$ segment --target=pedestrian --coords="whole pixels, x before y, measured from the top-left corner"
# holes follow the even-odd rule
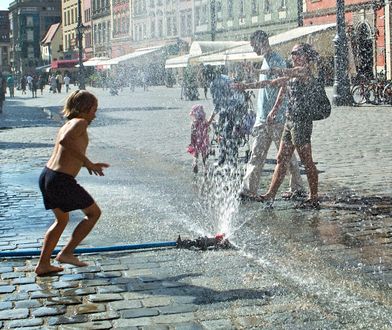
[[[54,74],[52,74],[49,80],[50,88],[50,90],[53,92],[51,93],[56,93],[57,87],[57,82],[56,78]]]
[[[63,78],[60,72],[59,72],[55,78],[56,78],[56,88],[58,93],[61,93],[62,86],[63,82]]]
[[[294,46],[291,52],[291,56],[293,64],[293,68],[271,68],[269,71],[282,77],[273,80],[256,83],[257,87],[263,87],[269,84],[275,86],[280,86],[284,91],[288,86],[289,96],[289,102],[286,120],[279,150],[277,157],[277,164],[274,171],[270,186],[266,194],[259,196],[262,201],[273,200],[284,178],[290,160],[295,150],[297,151],[306,171],[310,193],[309,198],[298,206],[302,207],[319,208],[318,189],[318,172],[312,157],[311,138],[312,130],[313,126],[311,114],[315,106],[312,100],[316,96],[313,95],[314,87],[319,78],[317,64],[319,56],[312,46],[306,43],[302,43]],[[272,119],[277,115],[277,107],[271,114]]]
[[[56,260],[62,263],[66,263],[81,267],[88,265],[74,256],[74,250],[93,228],[101,214],[101,210],[94,200],[86,190],[78,184],[75,178],[82,167],[86,167],[90,175],[104,176],[103,170],[110,166],[105,163],[94,163],[85,155],[88,144],[88,138],[87,127],[95,119],[98,103],[96,97],[87,91],[75,90],[67,99],[63,112],[64,117],[69,119],[59,130],[52,155],[42,172],[39,179],[39,184],[43,197],[45,208],[52,210],[55,216],[55,222],[46,232],[39,261],[35,269],[36,274],[40,276],[62,271],[63,267],[51,265],[51,255],[59,240],[69,220],[69,212],[78,209],[82,210],[85,215],[84,219],[76,226],[69,241],[56,256]]]
[[[32,86],[31,83],[33,79],[33,77],[29,74],[26,78],[27,85],[30,91],[32,90]]]
[[[259,188],[261,176],[268,152],[273,141],[278,151],[285,121],[285,115],[287,108],[287,99],[284,90],[274,86],[267,85],[263,88],[260,88],[258,92],[256,121],[253,130],[254,137],[251,151],[251,155],[246,167],[246,171],[243,179],[242,188],[240,192],[240,198],[250,200],[258,200],[257,192]],[[257,54],[263,56],[262,70],[268,70],[273,67],[282,68],[286,68],[286,61],[275,51],[271,49],[267,33],[262,30],[257,30],[251,35],[250,42],[253,49]],[[283,194],[283,198],[302,197],[305,193],[298,163],[294,154],[290,160],[289,169],[291,175],[289,185],[289,190]],[[259,79],[261,81],[273,79],[277,76],[273,76],[269,71],[267,74],[260,74]],[[254,83],[242,84],[246,89],[254,87]],[[277,114],[272,117],[272,113]]]
[[[10,98],[14,98],[15,82],[14,77],[10,74],[7,79],[7,83],[8,89],[9,87]]]
[[[0,73],[0,113],[2,113],[3,109],[3,105],[5,101],[5,97],[7,86],[6,80],[3,76],[1,72]]]
[[[66,90],[66,93],[70,92],[69,91],[70,78],[66,73],[64,78],[65,79],[63,79]]]
[[[20,85],[22,93],[22,95],[25,95],[26,93],[26,89],[27,83],[26,76],[22,76],[21,80],[20,81]]]
[[[38,78],[38,86],[40,90],[41,94],[42,95],[43,95],[43,91],[45,86],[45,79],[40,75]]]
[[[37,98],[38,81],[37,77],[35,76],[33,76],[30,85],[31,83],[31,88],[32,96],[33,98]]]
[[[198,159],[200,154],[205,170],[206,168],[206,161],[208,156],[209,148],[209,141],[208,130],[209,124],[206,119],[206,115],[203,106],[199,104],[194,104],[191,109],[190,115],[192,119],[191,130],[191,142],[189,146],[187,151],[194,157],[193,166],[193,172],[198,174]]]
[[[207,76],[206,67],[202,64],[200,64],[199,67],[197,75],[197,79],[200,87],[202,88],[204,93],[205,99],[207,99],[208,89],[209,83],[210,83],[207,78]]]

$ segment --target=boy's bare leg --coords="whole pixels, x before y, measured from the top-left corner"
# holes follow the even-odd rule
[[[86,216],[84,218],[77,226],[72,234],[70,241],[63,248],[57,255],[56,258],[57,261],[74,265],[80,267],[87,266],[88,264],[79,260],[74,254],[74,250],[80,243],[89,233],[92,229],[101,215],[101,211],[95,202],[94,204],[87,208],[83,210]]]
[[[69,214],[65,213],[58,209],[54,209],[53,211],[56,217],[55,221],[49,229],[45,235],[42,249],[39,261],[35,269],[36,274],[40,276],[51,273],[59,272],[64,269],[61,267],[54,266],[50,264],[51,255],[58,242],[60,237],[64,230],[68,222],[69,218]]]

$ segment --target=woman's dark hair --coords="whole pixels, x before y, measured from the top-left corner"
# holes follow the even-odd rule
[[[318,62],[320,57],[318,52],[313,48],[313,46],[307,43],[300,43],[295,46],[297,47],[296,51],[299,52],[303,53],[309,62]]]

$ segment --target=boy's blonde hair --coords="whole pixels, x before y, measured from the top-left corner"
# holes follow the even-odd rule
[[[81,113],[88,113],[92,107],[97,106],[98,102],[97,98],[91,93],[87,91],[83,90],[76,90],[70,94],[67,100],[62,112],[64,117],[70,120],[77,117]]]

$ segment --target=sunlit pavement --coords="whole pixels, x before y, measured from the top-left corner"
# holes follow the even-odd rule
[[[292,211],[292,203],[278,200],[273,211],[266,211],[261,204],[245,204],[239,209],[249,221],[237,232],[236,241],[248,243],[241,250],[199,252],[173,249],[87,255],[81,257],[92,265],[84,268],[68,268],[56,277],[35,278],[33,271],[37,258],[0,260],[0,327],[11,328],[107,329],[111,328],[142,329],[392,329],[391,290],[392,285],[391,242],[391,176],[392,154],[391,137],[392,108],[384,106],[334,108],[330,119],[314,123],[313,154],[319,170],[322,207],[320,211]],[[190,102],[179,99],[179,88],[152,87],[148,92],[123,90],[118,97],[110,96],[108,90],[90,88],[99,98],[101,112],[90,129],[91,145],[88,152],[95,161],[108,161],[112,166],[107,172],[107,178],[90,178],[85,174],[80,175],[103,209],[103,219],[84,243],[89,246],[174,240],[176,235],[191,226],[187,213],[192,209],[192,190],[191,160],[185,151],[189,138],[189,111],[192,104],[198,102],[204,104],[208,114],[212,108],[210,99]],[[52,215],[44,210],[36,182],[40,171],[50,154],[54,136],[60,124],[59,109],[64,104],[65,94],[46,95],[35,99],[25,96],[7,102],[0,120],[0,250],[35,249],[41,245],[43,233],[52,220]],[[269,163],[261,187],[268,183],[273,165]],[[184,225],[168,221],[172,217],[184,217]],[[158,190],[145,191],[145,181]],[[184,234],[196,236],[201,234],[190,229]],[[156,227],[150,226],[147,216],[157,222]],[[272,149],[268,158],[273,160],[277,150]],[[177,210],[176,198],[184,210]],[[70,233],[67,229],[62,244]],[[128,229],[126,220],[134,224]]]

